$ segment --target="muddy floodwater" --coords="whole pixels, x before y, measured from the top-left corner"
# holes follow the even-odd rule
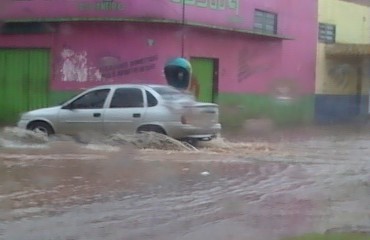
[[[326,129],[301,129],[254,138],[250,135],[228,135],[216,140],[200,145],[197,150],[182,150],[136,149],[131,146],[123,146],[104,142],[84,143],[65,138],[44,140],[36,139],[25,139],[21,136],[0,136],[0,239],[23,240],[67,239],[72,240],[86,239],[139,240],[147,239],[160,240],[198,240],[202,239],[223,240],[274,240],[311,232],[324,232],[329,229],[350,226],[370,226],[370,128],[343,129],[339,126]]]

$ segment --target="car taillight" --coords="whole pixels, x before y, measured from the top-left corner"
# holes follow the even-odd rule
[[[181,116],[181,123],[183,124],[187,124],[187,122],[185,116]]]

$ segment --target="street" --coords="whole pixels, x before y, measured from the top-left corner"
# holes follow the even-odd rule
[[[20,138],[8,139],[0,138],[0,239],[20,240],[61,239],[118,239],[122,240],[151,239],[172,240],[225,239],[272,240],[314,232],[321,233],[333,228],[342,228],[350,226],[370,226],[370,160],[370,128],[341,130],[339,126],[326,129],[300,130],[285,135],[277,133],[273,138],[232,137],[217,139],[201,145],[197,151],[161,150],[151,149],[139,150],[124,146],[101,144],[84,144],[64,139],[52,139],[45,143],[22,142]]]

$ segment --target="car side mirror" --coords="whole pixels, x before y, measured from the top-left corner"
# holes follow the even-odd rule
[[[73,104],[69,103],[70,104],[67,104],[63,106],[62,105],[62,109],[73,110],[74,109]]]

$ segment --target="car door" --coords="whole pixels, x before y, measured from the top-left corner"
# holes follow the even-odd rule
[[[90,91],[82,95],[73,101],[62,107],[58,115],[58,131],[62,133],[76,135],[74,134],[85,132],[103,132],[103,124],[104,106],[110,89],[99,89]]]
[[[114,92],[108,107],[104,115],[104,122],[103,124],[105,133],[114,133],[119,132],[129,134],[135,133],[137,129],[140,125],[145,117],[146,110],[144,100],[144,90],[138,87],[120,87],[122,88],[117,88]]]

